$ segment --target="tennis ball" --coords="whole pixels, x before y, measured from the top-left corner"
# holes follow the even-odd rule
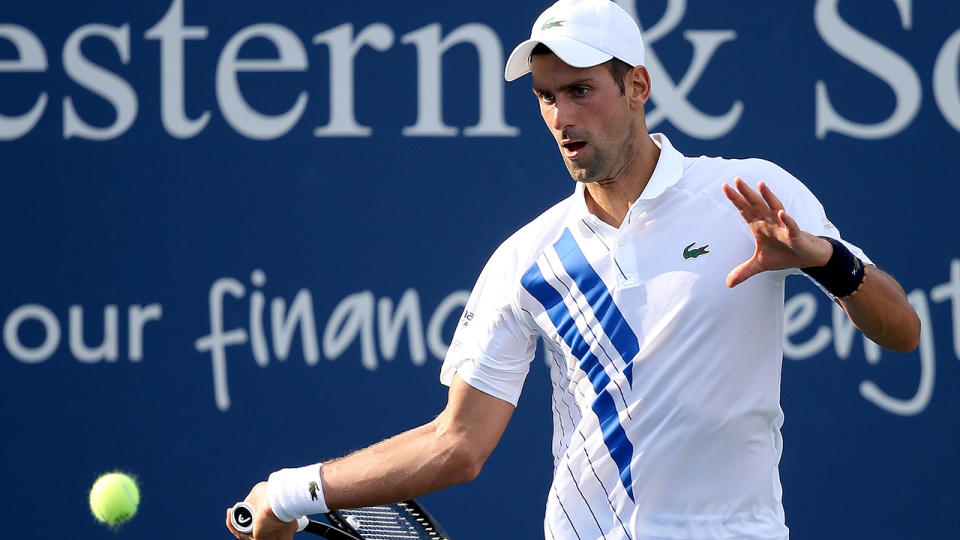
[[[139,489],[134,479],[129,475],[119,472],[112,472],[100,476],[93,485],[89,495],[89,502],[91,511],[97,520],[111,526],[116,526],[126,521],[135,515],[140,499]]]

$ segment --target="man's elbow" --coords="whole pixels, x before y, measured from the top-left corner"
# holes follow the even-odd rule
[[[471,436],[468,431],[449,429],[448,425],[440,423],[436,430],[437,441],[443,461],[441,482],[447,487],[472,481],[479,475],[486,460],[494,448],[484,440],[479,440]]]
[[[921,322],[916,313],[911,310],[906,322],[900,327],[899,331],[884,344],[884,347],[894,352],[907,353],[916,350],[919,344],[921,333]]]
[[[446,466],[444,467],[446,479],[450,486],[469,482],[478,477],[486,460],[487,455],[481,454],[471,448],[466,444],[462,443],[454,446],[448,455]]]

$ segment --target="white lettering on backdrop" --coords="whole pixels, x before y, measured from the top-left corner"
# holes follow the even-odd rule
[[[727,112],[719,116],[711,116],[700,111],[686,98],[704,72],[705,68],[720,45],[736,38],[736,32],[732,30],[692,30],[684,32],[684,36],[693,46],[693,57],[687,71],[678,83],[674,82],[652,47],[660,38],[670,33],[680,24],[686,11],[686,0],[670,0],[663,16],[657,24],[643,31],[645,43],[645,63],[653,82],[652,100],[658,105],[646,117],[649,129],[654,129],[662,120],[667,120],[688,135],[702,139],[715,139],[730,133],[739,121],[744,107],[742,102],[736,101]],[[636,8],[636,0],[617,0],[619,5],[643,25]]]
[[[281,137],[307,117],[311,92],[327,93],[329,122],[312,130],[315,137],[371,137],[375,127],[361,125],[356,121],[354,71],[356,59],[368,49],[383,53],[399,44],[416,48],[416,65],[403,68],[417,76],[416,123],[402,128],[403,137],[515,137],[520,129],[507,123],[504,110],[503,51],[502,39],[490,26],[470,21],[447,32],[435,21],[398,36],[388,24],[379,21],[356,30],[350,21],[313,35],[312,45],[325,45],[329,59],[329,85],[325,88],[301,88],[283,114],[264,114],[244,99],[237,74],[308,70],[310,51],[291,29],[276,23],[258,23],[236,31],[221,46],[215,79],[216,101],[223,118],[237,133],[257,141]],[[860,139],[882,139],[894,136],[913,124],[923,103],[922,82],[914,66],[927,63],[923,58],[909,59],[848,23],[839,13],[840,0],[817,0],[811,17],[821,39],[837,54],[879,79],[896,97],[892,109],[874,113],[880,120],[870,123],[852,121],[832,104],[827,80],[814,81],[815,136],[821,139],[832,133]],[[647,45],[647,67],[654,81],[653,105],[647,117],[651,129],[666,120],[691,137],[711,140],[728,134],[736,128],[747,104],[735,99],[723,115],[707,115],[688,100],[691,92],[722,45],[738,38],[735,29],[685,30],[682,35],[693,47],[692,59],[681,79],[675,82],[657,54],[654,44],[680,26],[687,12],[687,0],[668,0],[665,12],[656,24],[644,25],[635,0],[618,0],[619,4],[642,24]],[[70,80],[109,103],[116,116],[109,126],[91,125],[70,95],[63,96],[63,137],[105,141],[122,136],[135,122],[139,113],[137,91],[120,73],[114,73],[83,54],[84,40],[105,40],[112,46],[125,70],[132,64],[130,23],[120,25],[84,24],[66,36],[62,58],[64,72]],[[144,39],[160,42],[160,117],[165,131],[174,138],[193,138],[208,126],[212,112],[206,109],[195,118],[187,117],[188,86],[184,76],[188,40],[193,48],[208,46],[209,27],[185,24],[185,0],[173,0],[164,16],[143,34]],[[451,48],[463,45],[472,46],[477,54],[478,83],[477,124],[461,128],[448,125],[443,118],[443,57]],[[935,57],[931,89],[938,109],[948,124],[960,132],[960,29],[948,37]],[[0,39],[13,44],[15,58],[0,60],[0,76],[15,78],[17,74],[49,71],[45,43],[59,42],[59,37],[40,38],[24,25],[0,24]],[[27,110],[0,112],[0,141],[18,139],[30,134],[46,111],[50,95],[40,91]],[[267,40],[273,47],[274,57],[252,59],[238,58],[239,49],[251,39]],[[903,32],[913,32],[913,0],[891,0]],[[855,91],[861,96],[864,89],[844,88],[835,81],[832,92]],[[873,4],[864,4],[859,7],[888,17]],[[511,45],[522,36],[504,37]],[[877,107],[888,108],[884,100],[876,99]],[[230,34],[222,27],[214,35]]]
[[[322,356],[331,362],[342,357],[353,346],[359,347],[358,364],[368,371],[378,371],[382,361],[394,362],[406,335],[406,354],[413,366],[425,366],[429,358],[439,361],[445,356],[449,337],[442,334],[458,318],[469,294],[465,289],[448,294],[430,311],[424,311],[419,292],[412,288],[405,290],[397,301],[387,297],[378,298],[369,289],[348,295],[335,304],[321,332],[315,313],[313,296],[308,289],[300,289],[290,302],[278,296],[268,302],[264,290],[268,276],[260,269],[253,271],[249,280],[251,287],[232,277],[215,279],[208,292],[209,332],[194,341],[196,352],[210,354],[215,402],[219,410],[228,411],[231,402],[228,380],[228,350],[233,350],[233,362],[252,362],[265,369],[273,360],[287,361],[299,332],[300,356],[307,367],[317,367]],[[98,309],[69,305],[66,323],[62,322],[50,307],[29,303],[15,308],[5,318],[2,331],[3,347],[12,358],[26,365],[40,365],[58,353],[66,325],[68,356],[83,364],[150,361],[145,351],[145,326],[152,321],[151,333],[155,335],[164,310],[159,303],[129,306],[125,320],[120,317],[120,307],[113,304],[103,307],[102,318],[89,316]],[[921,319],[922,331],[918,352],[893,356],[893,362],[916,358],[917,374],[913,396],[894,396],[883,390],[880,384],[865,378],[858,386],[859,395],[885,412],[909,417],[924,412],[933,398],[937,367],[934,332],[946,330],[935,323],[934,310],[942,304],[947,304],[953,358],[960,361],[960,259],[951,260],[948,280],[926,291],[914,288],[907,296]],[[820,294],[801,292],[786,299],[784,317],[784,359],[800,362],[825,353],[832,344],[829,355],[844,361],[853,355],[856,336],[861,336],[864,360],[873,367],[882,364],[884,352],[878,346],[858,333],[841,309]],[[825,304],[831,308],[830,325],[815,324],[817,312]],[[226,313],[234,320],[240,310],[246,322],[239,327],[226,328]],[[121,323],[127,327],[126,358],[121,358]],[[86,334],[102,335],[98,344]],[[945,368],[942,350],[940,369]],[[249,354],[238,346],[249,346]]]
[[[425,327],[419,294],[415,289],[407,289],[396,304],[389,298],[376,299],[372,291],[362,291],[347,296],[334,307],[322,332],[322,354],[329,362],[339,358],[354,344],[360,342],[360,364],[370,372],[378,369],[380,360],[392,361],[396,358],[403,333],[407,334],[409,358],[414,365],[421,366],[426,363],[428,353],[441,360],[447,352],[447,342],[442,335],[444,324],[452,317],[457,318],[468,297],[468,291],[456,291],[446,296],[433,311]],[[210,352],[213,372],[215,401],[220,410],[230,409],[230,399],[227,372],[227,348],[249,343],[255,362],[262,367],[269,366],[270,359],[264,316],[266,300],[261,289],[266,283],[266,274],[260,269],[253,271],[250,282],[256,287],[250,294],[248,328],[224,328],[224,306],[227,294],[241,301],[248,294],[244,284],[233,278],[220,278],[213,283],[208,296],[210,332],[194,342],[198,352]],[[311,293],[307,289],[301,289],[288,310],[282,298],[274,298],[271,303],[270,322],[274,356],[279,361],[285,361],[289,356],[295,332],[299,330],[305,363],[309,366],[316,366],[321,355]]]
[[[816,137],[822,139],[832,132],[859,139],[884,139],[894,136],[908,127],[918,115],[922,100],[922,90],[920,78],[912,64],[901,55],[849,25],[839,14],[839,0],[817,0],[814,11],[814,21],[818,32],[826,44],[839,54],[884,82],[893,92],[895,99],[894,109],[884,120],[870,124],[855,122],[844,117],[831,103],[826,82],[821,79],[815,83],[816,115]],[[936,103],[942,115],[953,128],[960,132],[960,88],[957,77],[960,60],[960,29],[947,38],[936,58],[933,76],[933,89]],[[913,0],[891,0],[896,6],[900,24],[904,31],[913,31]],[[864,8],[877,12],[877,4],[863,4]],[[863,90],[847,88],[847,92],[854,91],[861,97]]]

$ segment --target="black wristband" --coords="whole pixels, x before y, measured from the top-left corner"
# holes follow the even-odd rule
[[[865,272],[864,264],[859,258],[852,254],[844,244],[830,237],[820,236],[833,245],[833,253],[825,266],[801,268],[801,270],[822,285],[829,293],[838,298],[846,297],[858,290],[864,280]]]

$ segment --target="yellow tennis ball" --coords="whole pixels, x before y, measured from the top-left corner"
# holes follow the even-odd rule
[[[120,472],[114,472],[100,476],[93,485],[89,495],[89,502],[92,513],[97,520],[111,526],[116,526],[126,521],[135,515],[140,499],[139,489],[134,479],[128,475]]]

